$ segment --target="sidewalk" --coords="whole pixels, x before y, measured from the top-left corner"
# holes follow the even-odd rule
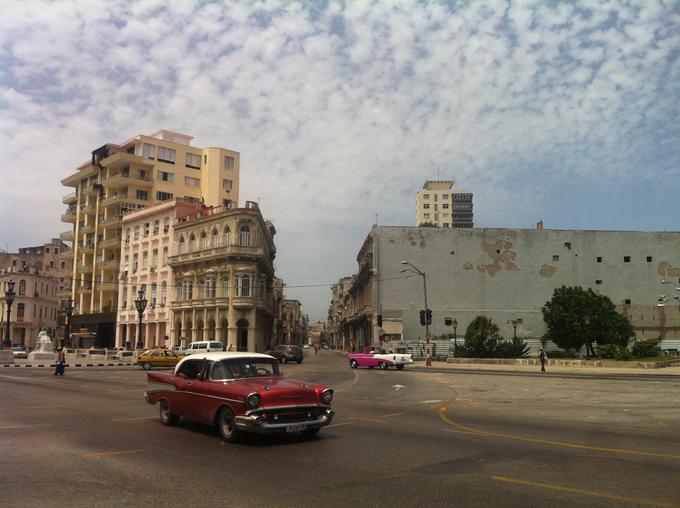
[[[660,376],[680,376],[680,363],[672,366],[660,368],[618,367],[590,367],[580,366],[546,365],[546,374],[576,374],[599,375]],[[405,368],[420,371],[464,371],[508,372],[523,373],[540,373],[540,366],[533,365],[494,364],[468,363],[462,364],[433,361],[431,367],[427,367],[424,361],[417,361]]]
[[[107,360],[102,360],[96,361],[89,359],[84,359],[77,362],[69,361],[64,365],[68,368],[79,367],[114,367],[135,366],[137,363],[129,362],[122,362]],[[56,364],[55,364],[54,360],[38,360],[34,361],[26,359],[15,359],[13,363],[0,363],[0,368],[54,368]]]

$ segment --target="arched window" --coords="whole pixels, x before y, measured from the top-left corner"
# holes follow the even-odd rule
[[[178,243],[177,253],[180,255],[184,253],[185,244],[185,240],[183,236],[180,236]]]
[[[190,279],[185,279],[182,283],[182,300],[191,300],[193,297],[193,283]]]
[[[167,287],[167,281],[163,281],[161,285],[161,292],[160,301],[161,305],[165,305],[166,301]]]
[[[204,298],[215,298],[216,279],[215,275],[210,275],[205,278],[204,284]]]
[[[193,233],[190,236],[189,240],[189,244],[188,246],[189,252],[194,252],[195,250],[195,237]]]
[[[240,245],[243,246],[249,246],[250,244],[250,230],[249,226],[245,225],[243,225],[240,229]]]
[[[238,274],[236,277],[237,286],[236,287],[236,296],[247,297],[252,296],[253,292],[253,276],[250,274]]]
[[[22,279],[19,283],[19,295],[25,295],[26,293],[26,281]]]
[[[223,245],[225,246],[229,246],[230,244],[230,229],[228,226],[224,228],[224,238]]]
[[[211,243],[211,247],[214,248],[218,247],[219,238],[219,234],[217,229],[215,227],[212,232]]]
[[[204,230],[201,234],[200,240],[201,250],[206,250],[208,247],[207,239],[207,235],[205,231]]]

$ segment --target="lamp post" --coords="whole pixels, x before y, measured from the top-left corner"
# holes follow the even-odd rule
[[[16,282],[10,279],[7,283],[7,290],[5,293],[5,297],[7,305],[7,321],[4,340],[3,341],[3,346],[11,349],[11,337],[10,333],[11,321],[11,307],[15,297],[14,287]]]
[[[145,309],[147,305],[147,300],[144,294],[144,290],[138,290],[138,299],[134,300],[135,304],[139,317],[139,323],[137,333],[137,340],[136,349],[143,349],[144,347],[142,340],[142,326],[143,314]]]
[[[511,321],[511,323],[513,327],[513,341],[516,342],[517,338],[516,329],[517,331],[517,326],[519,322],[517,319],[515,319]]]
[[[456,333],[458,323],[456,318],[454,318],[452,322],[452,325],[454,329],[454,347],[457,347],[457,331]]]
[[[424,301],[425,307],[425,311],[427,314],[428,308],[427,296],[426,279],[426,274],[411,263],[407,261],[401,261],[401,264],[409,267],[410,268],[405,268],[400,272],[410,271],[419,275],[423,278]],[[427,318],[425,322],[426,330],[426,339],[429,341],[430,338],[429,325]]]
[[[71,317],[74,309],[73,304],[73,299],[69,298],[66,302],[65,311],[66,315],[66,319],[64,329],[64,344],[68,347],[72,347],[71,340],[70,330],[71,324]]]

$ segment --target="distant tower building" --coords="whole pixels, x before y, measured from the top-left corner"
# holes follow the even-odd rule
[[[459,189],[453,190],[455,180],[429,180],[424,183],[422,190],[418,190],[416,206],[416,225],[431,224],[437,227],[473,228],[473,194]]]

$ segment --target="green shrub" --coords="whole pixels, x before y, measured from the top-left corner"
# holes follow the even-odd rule
[[[659,346],[659,340],[642,340],[637,342],[632,346],[631,351],[633,357],[636,358],[654,357],[661,354],[661,350]]]
[[[622,347],[619,346],[617,351],[615,355],[615,359],[621,361],[626,361],[630,360],[634,357],[633,356],[631,352],[628,348]]]
[[[596,348],[597,355],[601,358],[606,359],[614,359],[620,347],[614,344],[605,344],[603,345],[598,345]]]

